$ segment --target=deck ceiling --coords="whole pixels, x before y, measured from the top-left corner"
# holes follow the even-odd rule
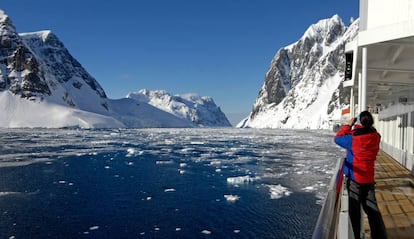
[[[378,43],[367,46],[367,104],[373,106],[380,104],[385,106],[391,103],[398,103],[403,98],[408,98],[408,101],[413,101],[414,93],[414,37],[399,39],[386,42]],[[361,51],[358,51],[357,69],[362,69]]]

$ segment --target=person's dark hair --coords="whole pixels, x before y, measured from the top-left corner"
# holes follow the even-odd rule
[[[372,127],[374,123],[373,117],[371,113],[368,111],[365,111],[361,112],[359,116],[360,122],[364,127]]]

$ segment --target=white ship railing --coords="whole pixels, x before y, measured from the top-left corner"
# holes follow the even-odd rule
[[[335,173],[332,178],[330,184],[327,196],[318,218],[318,220],[314,230],[312,238],[315,239],[332,239],[336,238],[343,239],[349,239],[354,238],[348,217],[348,204],[347,202],[348,198],[346,190],[344,186],[344,163],[345,159],[343,158],[338,161],[335,169]]]

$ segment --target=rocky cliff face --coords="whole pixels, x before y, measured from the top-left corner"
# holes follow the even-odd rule
[[[0,59],[1,57],[0,66],[0,91],[7,90],[15,94],[20,95],[25,98],[29,98],[33,96],[46,96],[52,94],[45,80],[41,78],[42,74],[39,70],[39,62],[31,51],[25,45],[22,39],[16,31],[9,17],[2,12],[0,12]]]
[[[100,85],[82,66],[69,52],[58,38],[50,31],[39,31],[41,32],[19,34],[25,44],[37,57],[40,64],[39,68],[42,72],[42,76],[47,79],[47,83],[52,93],[50,98],[54,101],[68,106],[77,108],[88,111],[99,113],[107,113],[108,107],[107,97],[103,89]]]
[[[254,104],[253,109],[249,117],[240,123],[237,127],[276,128],[331,128],[330,122],[340,117],[339,112],[343,106],[341,102],[341,84],[344,74],[345,57],[344,52],[345,43],[353,39],[358,31],[358,21],[352,23],[349,27],[345,26],[339,16],[336,15],[329,19],[322,20],[309,27],[301,39],[295,43],[279,50],[272,61],[263,85]]]
[[[49,31],[30,33],[18,34],[9,17],[2,12],[0,14],[0,58],[3,59],[0,63],[0,91],[9,91],[14,94],[33,101],[41,101],[46,99],[51,102],[79,109],[100,113],[107,111],[107,99],[104,91],[96,80],[91,76],[87,72],[78,61],[73,58],[63,44],[54,34]],[[84,102],[86,96],[89,102]]]

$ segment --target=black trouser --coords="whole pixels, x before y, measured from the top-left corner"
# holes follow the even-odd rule
[[[375,195],[375,183],[364,184],[360,184],[348,179],[347,182],[347,186],[349,197],[349,214],[355,238],[356,239],[360,239],[361,225],[361,205],[368,217],[370,227],[371,231],[371,239],[386,239],[387,237],[385,226],[383,221],[382,216],[378,207],[377,202]]]

